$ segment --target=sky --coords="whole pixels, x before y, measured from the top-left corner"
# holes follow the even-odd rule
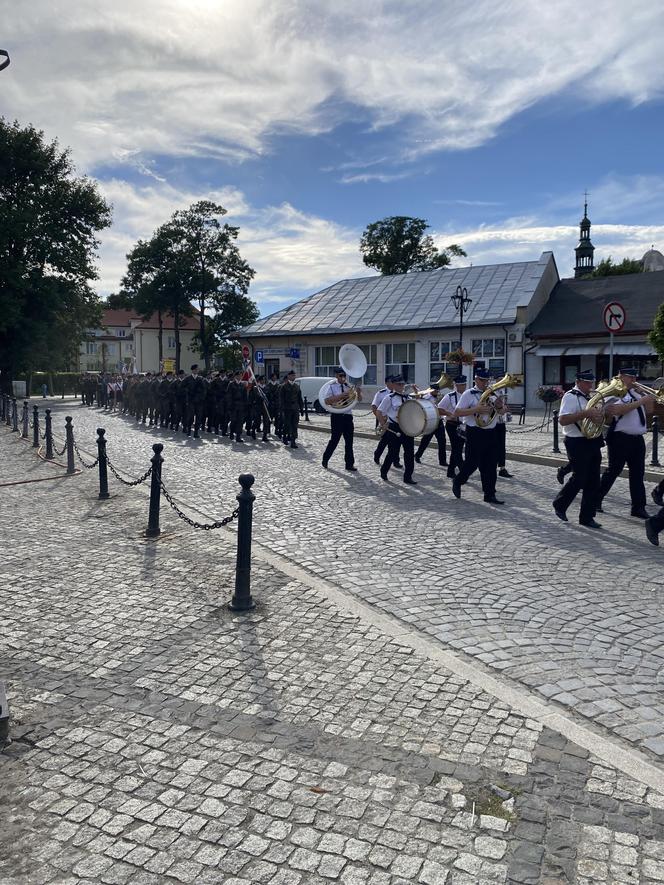
[[[77,172],[94,177],[113,208],[113,226],[102,233],[96,287],[101,296],[117,290],[126,265],[125,255],[139,238],[147,238],[176,211],[202,198],[218,201],[227,211],[226,221],[241,228],[237,246],[257,273],[249,293],[265,316],[340,279],[375,274],[362,263],[358,242],[366,225],[391,214],[426,218],[437,246],[459,243],[468,254],[454,265],[538,259],[542,251],[553,250],[561,276],[571,275],[586,190],[596,260],[640,256],[653,244],[664,252],[664,5],[651,0],[537,3],[532,0],[269,0],[30,0],[0,0],[0,45],[10,51],[12,65],[0,74],[0,116],[35,126],[70,149]]]

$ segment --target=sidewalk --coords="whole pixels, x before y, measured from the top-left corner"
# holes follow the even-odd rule
[[[116,489],[110,502],[97,502],[95,470],[65,480],[54,468],[51,482],[1,487],[3,652],[0,670],[10,697],[13,742],[0,756],[5,800],[0,813],[0,881],[9,885],[40,883],[319,883],[337,881],[352,885],[607,882],[664,882],[664,795],[458,677],[398,637],[404,632],[341,594],[331,595],[255,556],[252,587],[259,608],[239,616],[226,609],[233,583],[234,539],[230,532],[196,532],[163,510],[161,538],[149,542],[141,535],[147,520],[147,489]],[[0,484],[44,470],[27,444],[0,427]],[[514,796],[505,808],[491,784]]]

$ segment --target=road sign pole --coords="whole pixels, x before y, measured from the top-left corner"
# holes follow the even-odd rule
[[[608,380],[611,380],[613,377],[613,368],[614,346],[614,334],[610,332],[610,338],[609,361],[609,367]]]

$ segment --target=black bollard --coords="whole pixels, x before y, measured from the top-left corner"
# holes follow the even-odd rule
[[[304,419],[306,422],[310,422],[308,408],[309,410],[309,403],[307,398],[305,395],[304,402]]]
[[[6,394],[5,415],[5,422],[7,426],[11,426],[11,398]]]
[[[27,400],[25,400],[23,405],[22,420],[22,432],[21,434],[22,438],[27,439],[29,438],[29,405]]]
[[[146,531],[146,537],[157,537],[160,533],[159,517],[161,486],[161,471],[163,460],[161,453],[163,450],[163,444],[155,444],[152,446],[154,454],[151,460],[152,466],[149,513],[148,525]]]
[[[652,419],[652,454],[650,464],[652,466],[661,466],[658,457],[659,422],[658,416],[654,415]]]
[[[71,474],[75,473],[74,442],[74,437],[71,417],[67,416],[65,419],[66,423],[66,442],[67,464],[67,474]]]
[[[18,418],[17,403],[16,398],[12,398],[12,432],[18,432]]]
[[[97,432],[98,437],[97,441],[98,455],[99,479],[99,493],[98,498],[103,500],[109,498],[106,452],[105,430],[98,427]]]
[[[234,611],[246,611],[255,608],[250,589],[251,565],[252,517],[253,503],[256,497],[251,491],[251,487],[254,483],[254,476],[250,474],[241,474],[238,480],[243,490],[236,496],[239,503],[235,591],[228,608]]]
[[[4,421],[6,417],[6,412],[5,414],[6,406],[6,395],[2,394],[0,398],[0,421]]]
[[[40,444],[39,429],[39,410],[37,405],[33,405],[33,448],[38,448]]]
[[[54,458],[53,447],[52,426],[51,409],[45,409],[45,428],[46,450],[45,458],[48,460],[52,460]]]
[[[558,417],[559,413],[558,410],[553,410],[553,453],[560,453],[559,442],[559,422]]]

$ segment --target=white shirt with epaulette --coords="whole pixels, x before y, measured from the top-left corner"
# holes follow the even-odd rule
[[[377,391],[373,398],[371,405],[373,407],[378,407],[382,401],[385,396],[389,394],[390,390],[386,387]]]
[[[484,392],[473,386],[471,389],[467,390],[461,395],[457,404],[457,410],[464,410],[477,406],[481,397]],[[465,416],[460,416],[459,419],[469,427],[477,427],[476,417],[472,414]],[[490,423],[479,429],[488,430],[493,429],[497,423],[497,416],[495,413]],[[485,414],[483,418],[489,418]]]
[[[407,394],[401,394],[393,392],[385,396],[379,407],[379,411],[394,423],[398,423],[397,419],[398,411],[402,404],[410,398]]]
[[[565,393],[562,399],[559,411],[559,417],[575,413],[583,410],[587,408],[590,395],[584,394],[575,387],[571,390]],[[580,428],[580,421],[575,423],[567,424],[562,427],[564,436],[572,438],[585,438]]]
[[[615,427],[615,431],[631,435],[644,435],[647,431],[647,416],[645,406],[641,406],[628,412],[621,416],[614,417]],[[633,390],[629,390],[622,398],[616,397],[612,397],[607,400],[607,404],[630,404],[643,398],[643,395]]]

